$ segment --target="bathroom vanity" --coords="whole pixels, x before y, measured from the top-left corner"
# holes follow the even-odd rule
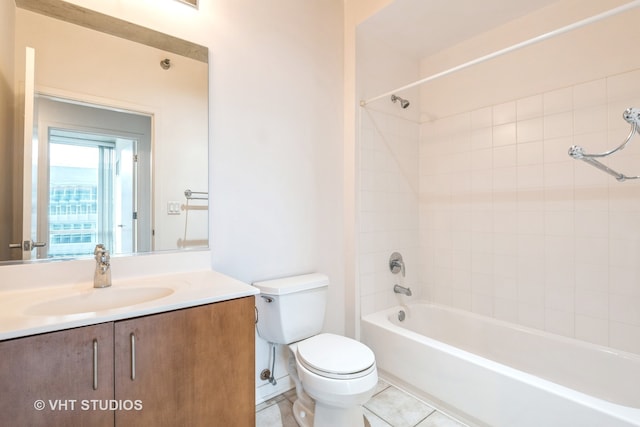
[[[74,292],[82,292],[80,299],[97,295],[108,299],[108,289],[80,289],[65,287],[36,292],[3,292],[2,304],[10,313],[0,315],[0,383],[4,389],[0,401],[0,425],[60,426],[79,425],[104,426],[176,425],[194,426],[217,425],[255,425],[254,332],[254,288],[213,272],[200,273],[130,281],[119,286],[132,289],[172,287],[172,294],[130,306],[65,315],[54,313],[77,299]],[[72,293],[51,299],[50,291]],[[13,312],[13,329],[7,331],[7,320]],[[50,299],[49,303],[34,300],[37,294]]]

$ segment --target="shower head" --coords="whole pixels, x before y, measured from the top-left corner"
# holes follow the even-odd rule
[[[410,102],[409,101],[400,97],[396,95],[391,95],[391,101],[395,103],[398,101],[400,102],[400,106],[404,109],[408,108],[410,104]]]

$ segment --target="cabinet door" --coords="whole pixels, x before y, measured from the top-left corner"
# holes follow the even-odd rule
[[[139,401],[142,410],[116,411],[116,426],[254,426],[255,422],[254,341],[254,296],[118,322],[115,326],[115,400]]]
[[[0,342],[0,426],[93,426],[113,426],[114,414],[112,410],[100,410],[97,402],[95,410],[91,401],[102,402],[104,407],[113,398],[113,322]]]

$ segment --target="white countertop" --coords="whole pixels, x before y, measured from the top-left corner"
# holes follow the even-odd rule
[[[69,285],[38,287],[0,291],[0,340],[8,339],[141,316],[238,298],[258,294],[258,289],[242,282],[211,270],[197,271],[115,280],[109,288],[95,289],[92,282],[80,283]],[[82,302],[86,297],[87,304],[105,301],[108,307],[110,301],[117,301],[118,293],[128,289],[134,292],[150,290],[141,288],[165,289],[169,295],[162,296],[133,305],[87,311]],[[72,308],[73,314],[60,314],[60,301],[68,299],[79,303]],[[68,305],[64,302],[62,311]]]

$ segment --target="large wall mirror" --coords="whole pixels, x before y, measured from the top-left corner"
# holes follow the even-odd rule
[[[26,95],[25,101],[19,103],[26,116],[25,136],[24,172],[13,188],[23,188],[23,239],[11,243],[10,259],[66,259],[92,255],[95,243],[104,243],[113,254],[204,248],[208,246],[208,54],[206,48],[56,0],[16,0],[16,75]],[[34,78],[31,84],[27,76],[31,73]]]

